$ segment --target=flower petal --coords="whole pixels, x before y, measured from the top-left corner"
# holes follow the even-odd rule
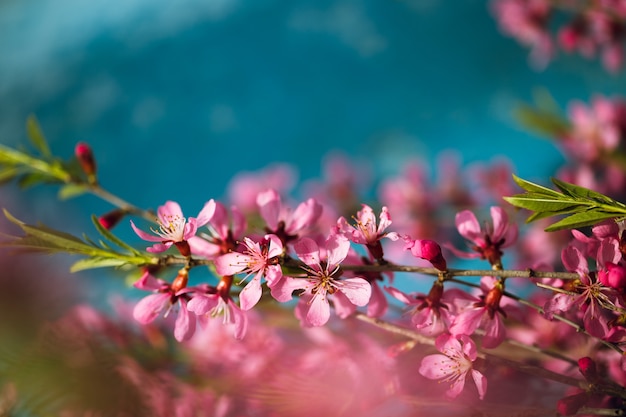
[[[294,249],[298,257],[307,265],[319,271],[320,269],[320,260],[319,247],[316,242],[312,238],[305,237],[298,240],[294,245]]]
[[[160,242],[164,239],[163,238],[159,236],[145,232],[142,230],[136,227],[132,220],[130,221],[131,225],[131,226],[134,231],[141,239],[152,242]]]
[[[316,293],[310,302],[308,311],[306,317],[306,322],[312,326],[321,326],[328,322],[330,315],[330,310],[329,303],[327,299],[325,294]]]
[[[483,239],[481,230],[480,225],[474,213],[468,210],[464,210],[456,214],[455,219],[455,223],[458,230],[461,235],[465,238],[477,244],[483,243]]]
[[[260,299],[262,295],[261,280],[261,276],[262,272],[259,272],[243,289],[240,293],[239,297],[241,309],[246,311],[252,308],[257,304]]]
[[[247,269],[248,263],[252,261],[252,257],[238,252],[232,252],[225,254],[218,257],[214,261],[217,273],[222,276],[233,275],[237,274]]]
[[[478,390],[479,396],[480,399],[483,400],[487,390],[487,379],[483,374],[476,370],[472,370],[471,373],[472,373],[472,377],[476,386]]]
[[[329,271],[339,264],[344,261],[348,254],[350,249],[350,241],[346,238],[344,236],[335,234],[328,237],[326,242],[327,254],[327,267]]]
[[[140,324],[147,324],[153,321],[160,313],[163,310],[169,305],[170,293],[158,293],[156,294],[150,294],[139,301],[135,306],[133,312],[133,316]]]
[[[197,226],[200,227],[206,225],[210,221],[213,216],[215,212],[216,207],[216,203],[213,198],[205,204],[199,213],[196,219],[197,221]]]
[[[188,302],[187,307],[188,310],[193,312],[197,315],[202,315],[206,314],[212,310],[218,305],[220,296],[216,294],[210,294],[208,295],[196,295]]]
[[[337,282],[338,289],[350,300],[350,302],[358,306],[364,306],[370,301],[372,291],[371,286],[365,279],[359,278],[348,278]]]
[[[171,201],[167,201],[164,205],[160,206],[157,210],[157,215],[160,222],[164,224],[169,224],[169,218],[173,217],[184,218],[181,207],[177,202]]]
[[[259,193],[257,197],[257,203],[261,216],[271,230],[277,230],[281,207],[282,207],[280,195],[274,189],[270,189],[266,191]]]
[[[191,315],[191,314],[187,309],[187,301],[183,298],[179,298],[180,305],[180,309],[175,323],[174,334],[177,341],[181,342],[187,340],[191,338],[195,332],[196,326],[196,317]]]

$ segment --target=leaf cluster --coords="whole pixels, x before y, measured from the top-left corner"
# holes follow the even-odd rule
[[[515,182],[527,192],[504,198],[504,200],[516,207],[527,209],[535,212],[528,217],[527,222],[555,216],[566,216],[548,226],[545,231],[555,231],[590,226],[607,219],[626,217],[626,205],[600,193],[569,183],[554,178],[550,179],[559,191],[548,188],[520,178],[514,175]]]
[[[100,240],[96,243],[86,236],[81,239],[73,235],[50,228],[44,225],[29,225],[12,216],[7,210],[3,211],[8,220],[20,227],[25,234],[24,236],[3,235],[11,240],[7,242],[1,242],[0,246],[11,247],[33,252],[48,253],[65,253],[85,256],[86,258],[76,261],[70,268],[71,272],[104,267],[121,267],[127,265],[149,265],[158,263],[158,259],[141,252],[124,242],[100,225],[96,217],[92,215],[92,221],[98,231],[106,240]]]
[[[47,141],[35,116],[31,116],[27,119],[26,126],[27,135],[30,143],[34,149],[14,149],[0,144],[0,184],[16,180],[19,186],[24,188],[40,184],[66,184],[59,193],[60,198],[69,198],[87,191],[87,187],[82,179],[81,170],[76,160],[65,161],[53,156]]]

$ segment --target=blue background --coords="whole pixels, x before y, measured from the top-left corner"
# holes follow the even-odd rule
[[[396,173],[404,160],[415,157],[431,161],[442,149],[457,148],[466,163],[505,155],[514,161],[518,175],[544,181],[563,160],[553,144],[523,130],[510,115],[518,103],[531,100],[533,89],[546,88],[563,107],[571,99],[589,100],[594,93],[613,94],[624,93],[625,74],[609,75],[598,62],[562,55],[541,73],[528,66],[528,50],[500,33],[485,1],[403,0],[389,1],[185,0],[174,2],[158,0],[38,0],[0,2],[0,142],[14,146],[26,143],[24,123],[28,114],[36,114],[56,154],[69,158],[77,141],[88,141],[95,150],[103,185],[138,206],[154,208],[168,199],[178,200],[189,215],[194,215],[207,199],[224,197],[226,184],[239,170],[254,171],[280,160],[296,164],[302,179],[319,177],[321,158],[334,148],[368,160],[378,174]],[[90,196],[57,204],[53,190],[40,187],[5,197],[5,205],[29,222],[40,220],[53,227],[80,233],[90,228],[89,214],[107,212],[109,206]]]

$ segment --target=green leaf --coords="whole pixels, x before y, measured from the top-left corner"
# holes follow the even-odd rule
[[[23,167],[26,172],[40,175],[40,181],[58,181],[68,183],[71,179],[71,175],[59,161],[46,161],[32,156],[24,152],[21,152],[5,146],[0,145],[0,164],[19,167]]]
[[[606,219],[626,216],[626,205],[597,192],[553,178],[552,182],[557,186],[560,192],[552,190],[517,177],[513,176],[516,183],[526,191],[525,193],[502,198],[514,206],[534,211],[526,220],[529,222],[554,216],[565,215],[569,216],[554,223],[545,230],[552,231],[592,225]]]
[[[128,259],[120,258],[103,258],[96,257],[90,258],[82,259],[74,263],[70,268],[70,272],[74,273],[75,272],[91,269],[101,268],[106,267],[120,267],[129,263]]]
[[[31,115],[27,118],[26,127],[28,136],[31,142],[34,146],[40,153],[44,157],[48,159],[52,157],[52,155],[46,139],[35,116]]]
[[[92,221],[94,225],[100,234],[110,241],[114,243],[120,247],[136,255],[141,255],[141,253],[131,246],[124,242],[108,230],[101,225],[98,219],[95,215],[92,215]]]
[[[138,265],[145,265],[158,263],[158,258],[141,253],[123,242],[109,232],[104,233],[109,240],[128,251],[127,253],[119,253],[103,243],[100,248],[90,241],[86,242],[70,234],[52,229],[43,225],[34,226],[24,223],[13,216],[4,209],[4,213],[8,220],[20,227],[27,235],[20,237],[8,236],[11,240],[7,242],[0,243],[0,246],[13,247],[29,251],[49,253],[64,253],[82,255],[89,258],[76,262],[72,268],[73,271],[99,267],[112,266],[118,267],[125,264]]]
[[[558,196],[562,195],[559,192],[523,179],[513,174],[513,179],[516,183],[520,187],[529,192],[534,192],[540,194],[544,194],[550,196]]]
[[[88,192],[88,187],[84,185],[71,183],[61,187],[58,192],[58,196],[61,200],[65,200],[76,197]]]
[[[548,232],[566,229],[570,229],[594,225],[604,220],[619,217],[619,216],[614,213],[605,213],[597,211],[590,211],[573,214],[551,225],[545,229]]]
[[[555,212],[558,211],[563,211],[576,210],[578,204],[575,204],[570,201],[563,201],[546,198],[544,196],[531,193],[526,194],[521,194],[509,197],[503,197],[504,200],[517,207],[540,212],[547,211]]]
[[[609,197],[597,192],[593,191],[589,189],[565,182],[554,178],[550,179],[563,193],[568,195],[574,198],[578,198],[582,199],[593,200],[599,203],[603,204],[618,205],[626,208],[626,205],[617,202]]]
[[[524,104],[516,108],[514,112],[514,118],[523,126],[539,134],[550,138],[561,137],[569,131],[570,125],[560,114],[549,111],[543,110]]]

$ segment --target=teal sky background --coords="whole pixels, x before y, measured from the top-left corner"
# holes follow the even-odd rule
[[[510,114],[520,101],[529,101],[535,88],[546,88],[563,107],[572,99],[589,100],[594,93],[621,94],[626,84],[624,73],[609,76],[598,62],[561,55],[542,73],[529,68],[528,50],[500,33],[485,1],[415,0],[374,1],[358,0],[256,0],[184,0],[173,2],[158,0],[64,0],[6,1],[0,2],[0,106],[0,142],[12,145],[26,142],[24,124],[29,113],[37,115],[55,153],[69,158],[77,141],[88,141],[95,149],[103,185],[139,206],[153,208],[169,199],[180,201],[186,212],[195,213],[207,199],[223,197],[227,181],[240,170],[253,171],[279,161],[296,164],[302,179],[320,176],[321,158],[333,149],[368,160],[378,174],[395,173],[407,158],[433,159],[443,149],[457,149],[465,162],[488,161],[500,154],[512,159],[519,175],[545,181],[563,159],[552,144],[520,128]],[[89,225],[88,214],[104,212],[110,207],[90,197],[60,203],[52,202],[54,191],[40,188],[14,196],[30,220],[82,231]]]

